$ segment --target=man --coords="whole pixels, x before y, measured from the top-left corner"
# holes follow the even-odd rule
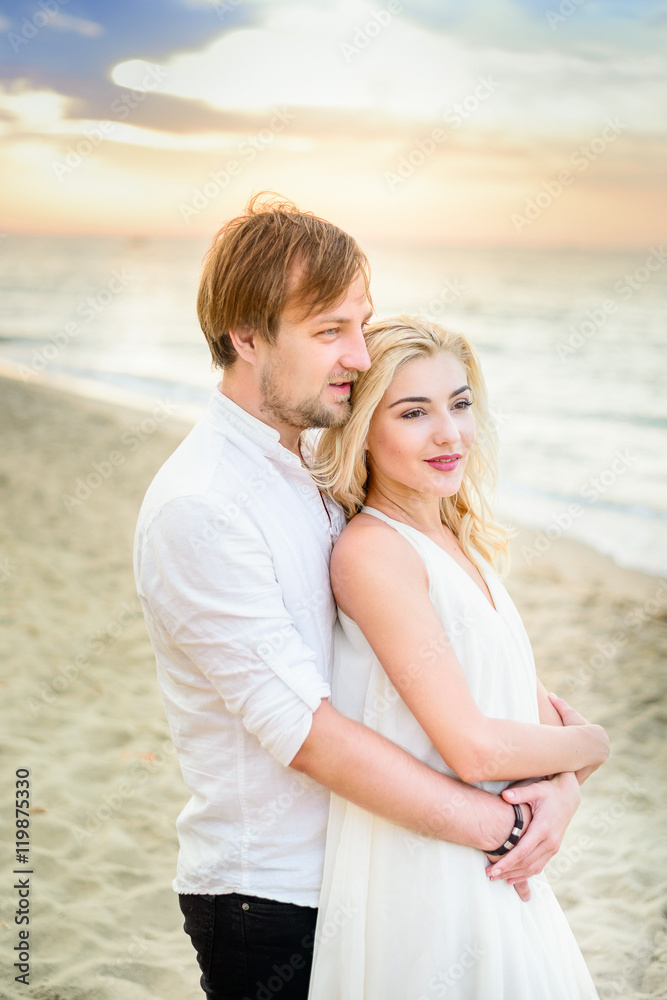
[[[335,609],[327,575],[331,549],[344,524],[341,512],[318,491],[305,465],[303,430],[343,423],[349,417],[351,382],[370,365],[362,331],[372,312],[367,259],[353,239],[332,225],[284,203],[252,201],[242,215],[222,228],[206,258],[198,299],[199,317],[216,365],[225,370],[222,384],[213,394],[207,412],[160,471],[147,492],[137,527],[135,570],[173,740],[191,798],[177,820],[180,848],[175,886],[202,972],[201,985],[209,998],[307,998],[330,789],[406,828],[489,851],[506,841],[514,825],[514,810],[506,801],[431,770],[371,730],[338,714],[328,701]],[[536,814],[522,842],[495,867],[518,882],[543,867],[556,848],[579,800],[576,779],[567,775],[516,793],[516,801],[530,802]]]

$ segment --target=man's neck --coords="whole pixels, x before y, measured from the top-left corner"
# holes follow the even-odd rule
[[[262,401],[258,388],[252,383],[247,380],[235,378],[231,371],[226,373],[218,387],[221,393],[242,409],[279,433],[281,445],[302,459],[299,444],[299,439],[302,432],[299,428],[284,424],[262,408]]]

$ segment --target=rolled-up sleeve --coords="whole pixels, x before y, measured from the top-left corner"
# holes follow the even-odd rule
[[[153,623],[175,643],[218,692],[229,712],[240,716],[246,729],[282,764],[288,766],[310,732],[313,713],[331,690],[318,669],[315,653],[306,645],[285,605],[281,586],[277,581],[271,549],[259,526],[244,512],[217,528],[216,510],[210,502],[195,496],[173,500],[164,506],[146,528],[138,554],[137,576],[141,600]]]

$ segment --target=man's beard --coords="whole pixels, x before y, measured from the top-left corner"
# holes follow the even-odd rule
[[[343,426],[349,419],[351,412],[351,398],[342,399],[333,406],[327,407],[321,399],[321,394],[293,404],[280,392],[274,375],[275,369],[268,366],[262,373],[260,379],[260,390],[262,397],[262,408],[283,423],[300,430],[308,428],[331,428]]]

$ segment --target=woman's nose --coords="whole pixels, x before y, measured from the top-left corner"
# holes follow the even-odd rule
[[[434,434],[434,439],[439,443],[448,443],[458,441],[460,437],[459,428],[448,409],[447,411],[439,415],[437,424]]]

